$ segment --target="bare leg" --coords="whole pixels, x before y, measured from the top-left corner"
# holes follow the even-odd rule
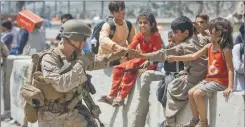
[[[198,119],[199,119],[199,113],[198,112],[196,103],[194,98],[194,94],[197,88],[193,87],[195,88],[193,88],[190,90],[189,90],[188,94],[190,106],[193,118]]]
[[[202,121],[206,121],[207,119],[207,114],[206,107],[204,103],[203,97],[205,96],[205,93],[203,92],[199,89],[195,91],[194,94],[194,98],[196,103],[197,109],[200,115],[200,120]]]
[[[194,87],[188,91],[188,96],[191,110],[193,118],[187,123],[182,126],[185,127],[194,127],[198,124],[199,120],[199,114],[197,108],[196,103],[194,99],[194,95],[195,91],[199,88],[198,87],[199,86]]]

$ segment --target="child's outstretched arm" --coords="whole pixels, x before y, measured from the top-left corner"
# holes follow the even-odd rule
[[[233,81],[234,75],[234,70],[232,60],[232,54],[230,49],[226,48],[223,50],[224,53],[226,64],[228,72],[228,82],[229,80],[228,84],[228,88],[224,91],[224,96],[228,96],[229,94],[229,93],[233,92],[233,83],[234,79]]]
[[[188,61],[195,60],[200,57],[206,54],[208,50],[209,44],[208,44],[205,46],[200,50],[192,54],[189,54],[181,56],[175,56],[171,55],[167,56],[167,60],[170,62],[179,61]]]

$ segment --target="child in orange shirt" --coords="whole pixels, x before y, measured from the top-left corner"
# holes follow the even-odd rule
[[[197,85],[191,89],[190,89],[188,93],[189,97],[190,105],[193,117],[191,121],[183,126],[186,127],[208,127],[207,114],[206,107],[203,100],[204,96],[211,96],[215,92],[224,90],[224,96],[228,96],[233,90],[233,70],[232,55],[231,50],[233,45],[232,38],[232,28],[230,22],[223,18],[218,17],[210,21],[209,29],[211,36],[211,44],[208,44],[199,51],[195,53],[182,56],[169,56],[167,61],[188,61],[195,60],[200,57],[208,53],[208,72],[206,76],[206,79],[201,82]],[[200,115],[200,120],[198,119]]]
[[[114,106],[119,106],[123,105],[123,101],[127,96],[134,85],[136,81],[137,77],[137,71],[123,72],[123,70],[128,69],[139,67],[145,62],[145,59],[136,58],[131,60],[130,60],[119,65],[114,68],[112,84],[112,87],[109,95],[105,96],[102,96],[101,100],[104,102],[111,104]],[[140,32],[134,36],[133,40],[128,47],[130,49],[135,49],[139,44],[140,50],[140,51],[144,53],[148,53],[156,51],[162,48],[162,42],[163,44],[160,34],[158,33],[157,24],[155,18],[152,14],[148,12],[144,12],[138,16],[137,21],[138,24],[140,29]],[[152,65],[148,67],[148,69],[155,70],[156,69],[156,65]]]

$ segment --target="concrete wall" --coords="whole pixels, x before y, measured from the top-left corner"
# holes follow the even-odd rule
[[[5,62],[4,61],[3,71],[5,72],[3,78],[3,88],[4,93],[3,95],[5,104],[4,102],[4,109],[6,110],[10,110],[10,93],[9,91],[10,87],[9,89],[10,85],[10,77],[12,72],[13,64],[14,60],[23,59],[30,59],[30,56],[19,56],[9,55]]]
[[[205,100],[208,105],[207,109],[208,111],[208,120],[210,124],[209,127],[245,127],[245,122],[244,124],[245,118],[245,112],[244,110],[245,106],[244,104],[245,100],[244,95],[242,95],[236,92],[232,93],[228,98],[223,97],[223,92],[219,92],[215,94],[210,98],[208,99],[206,98]],[[178,124],[183,123],[185,123],[192,118],[191,112],[188,104],[177,116],[177,122]]]
[[[240,94],[236,93],[231,94],[228,98],[223,97],[223,92],[218,92],[208,99],[207,97],[205,100],[208,107],[208,118],[210,122],[210,127],[245,127],[245,123],[244,122],[245,118],[244,103],[244,96]],[[137,100],[141,87],[139,77],[137,82],[127,101],[126,106],[119,108],[114,108],[105,104],[98,102],[101,108],[102,112],[101,117],[104,122],[111,127],[132,127],[133,117],[135,113]],[[150,95],[149,99],[150,107],[148,115],[146,122],[146,127],[156,127],[165,119],[163,109],[159,103],[156,98],[156,91],[158,82],[153,82],[150,86]],[[95,98],[96,101],[100,94],[101,95],[108,93],[111,86],[111,78],[103,74],[106,72],[110,75],[111,69],[107,69],[103,72],[102,70],[92,72],[93,77],[92,81],[96,88],[97,92]],[[177,116],[177,125],[182,124],[188,122],[192,117],[190,109],[188,104]]]
[[[107,127],[132,127],[133,121],[136,111],[136,106],[138,101],[137,101],[139,97],[139,92],[141,88],[141,86],[140,79],[138,78],[134,88],[128,98],[125,102],[125,106],[117,108],[115,108],[107,104],[101,103],[102,102],[97,102],[97,104],[101,107],[102,113],[100,117]],[[146,121],[146,127],[157,127],[164,119],[163,113],[163,109],[160,103],[158,103],[156,96],[157,82],[153,82],[151,85],[150,96],[149,105],[150,103],[150,111],[148,114]],[[103,70],[94,71],[89,74],[93,74],[92,82],[96,88],[97,92],[96,96],[93,96],[94,100],[98,100],[101,95],[104,95],[109,94],[109,91],[111,87],[111,80],[112,82],[111,76],[112,68],[109,68],[102,71]]]
[[[105,127],[132,127],[133,121],[136,111],[137,106],[137,101],[139,97],[139,92],[141,89],[141,84],[139,78],[138,78],[134,88],[128,98],[125,102],[126,105],[122,107],[116,108],[104,103],[96,101],[103,95],[108,94],[111,87],[111,78],[112,68],[106,68],[108,69],[87,72],[93,76],[92,81],[97,91],[96,95],[93,95],[93,100],[94,98],[96,104],[100,106],[102,113],[100,116],[101,121],[105,124]],[[245,127],[244,118],[245,120],[244,101],[244,95],[233,94],[228,98],[224,98],[221,91],[212,97],[207,101],[209,105],[208,109],[209,113],[210,127]],[[153,82],[150,86],[150,96],[149,103],[150,105],[149,112],[147,115],[146,123],[145,127],[158,127],[160,123],[164,120],[164,112],[161,104],[157,101],[156,96],[156,91],[158,82]],[[22,123],[23,117],[23,112],[22,107],[20,102],[15,102],[19,99],[13,99],[14,96],[12,96],[11,105],[11,114],[18,122]],[[187,122],[191,119],[191,113],[188,104],[177,116],[177,123],[179,124]],[[19,66],[12,69],[19,72],[11,75],[11,79],[15,79],[24,75],[19,73],[23,69],[20,63],[22,61],[18,60],[14,62],[14,66]],[[14,81],[10,83],[11,87],[11,95],[16,95],[13,93],[14,89],[19,89],[22,81]],[[37,127],[37,124],[29,124],[28,126]],[[22,64],[24,68],[27,65]],[[19,80],[24,80],[23,78],[19,78]],[[23,63],[30,63],[28,62],[22,62]]]

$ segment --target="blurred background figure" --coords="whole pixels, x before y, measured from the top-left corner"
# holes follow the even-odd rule
[[[26,29],[22,28],[21,27],[20,34],[20,39],[19,44],[17,48],[18,53],[16,54],[22,54],[24,48],[28,40],[29,34],[29,33]]]
[[[244,33],[245,35],[244,30],[244,23],[242,23],[239,28],[239,33],[236,38],[235,40],[235,44],[244,43],[244,37],[245,37]]]
[[[233,24],[235,24],[235,22],[244,22],[243,15],[244,17],[245,10],[244,9],[245,5],[245,1],[240,1],[237,5],[237,6],[234,12],[228,15],[226,18],[228,20]]]
[[[232,50],[233,64],[235,73],[234,78],[234,89],[238,91],[244,91],[245,87],[244,80],[244,42],[245,44],[244,37],[244,24],[243,22],[240,26],[239,31],[240,32],[238,36],[236,37],[236,41],[234,46]]]
[[[92,40],[91,36],[86,39],[86,44],[84,48],[82,49],[85,54],[89,52],[91,52],[91,46],[92,48],[91,40]],[[91,24],[86,24],[91,28],[92,27]]]
[[[43,51],[45,48],[45,41],[46,41],[45,37],[44,30],[41,26],[43,25],[41,24],[37,25],[36,25],[34,30],[32,31],[34,32],[30,32],[28,38],[28,40],[25,46],[24,45],[23,53],[21,54],[26,55],[32,55],[34,53]]]
[[[14,21],[12,21],[12,26],[13,26],[11,31],[13,34],[13,48],[15,48],[19,45],[20,33],[20,28],[19,28],[16,20]]]
[[[12,25],[11,21],[7,20],[6,20],[2,22],[2,29],[1,38],[1,42],[5,43],[8,48],[9,51],[12,47],[11,47],[13,43],[13,40],[14,36],[12,32],[11,31],[13,26]]]
[[[62,25],[67,21],[74,18],[73,17],[71,14],[63,14],[61,17],[61,23]],[[61,26],[60,31],[56,37],[56,39],[51,41],[52,44],[57,46],[57,45],[61,40],[62,39],[61,34],[62,30],[63,30]]]

